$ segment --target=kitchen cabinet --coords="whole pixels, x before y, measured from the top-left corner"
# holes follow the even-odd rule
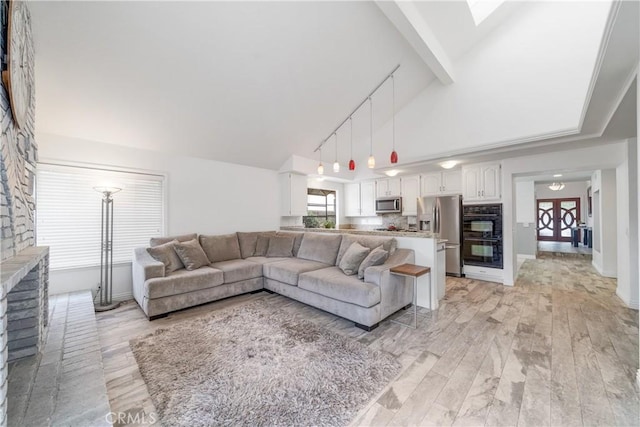
[[[350,183],[344,185],[344,193],[345,216],[349,217],[368,216],[375,216],[375,181],[366,181],[359,183]]]
[[[417,199],[420,195],[420,176],[410,176],[408,177],[401,177],[402,215],[405,216],[417,216]]]
[[[401,196],[401,178],[389,178],[387,179],[379,179],[375,181],[376,191],[376,197]]]
[[[307,177],[304,175],[292,173],[280,174],[281,200],[281,216],[302,216],[307,215]]]
[[[462,168],[463,186],[463,202],[488,201],[497,201],[501,199],[501,187],[500,183],[501,177],[501,167],[499,163],[486,164],[466,166]]]
[[[422,175],[421,194],[423,196],[434,196],[450,194],[462,194],[462,171],[458,170],[453,170],[449,171],[437,172]]]

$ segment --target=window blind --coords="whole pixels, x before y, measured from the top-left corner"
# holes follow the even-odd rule
[[[100,266],[102,194],[93,189],[97,186],[113,186],[123,189],[113,196],[113,263],[131,262],[134,247],[147,246],[150,238],[164,235],[164,177],[159,175],[129,173],[79,167],[44,164],[38,164],[36,183],[36,241],[38,245],[50,246],[50,269],[64,269],[95,266]]]

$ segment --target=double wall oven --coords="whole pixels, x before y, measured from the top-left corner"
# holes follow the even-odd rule
[[[482,205],[467,205],[463,207],[463,260],[465,265],[470,265],[501,269],[503,268],[502,215],[502,204],[484,204]]]

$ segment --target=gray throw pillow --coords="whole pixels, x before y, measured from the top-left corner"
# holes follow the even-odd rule
[[[363,246],[354,241],[348,249],[344,254],[339,264],[339,268],[344,272],[344,274],[349,276],[358,273],[358,269],[360,265],[370,252],[370,249]]]
[[[240,248],[236,232],[231,234],[210,236],[206,235],[199,235],[199,241],[201,246],[211,263],[237,259],[241,258]]]
[[[259,235],[257,239],[255,253],[254,251],[254,256],[258,257],[262,257],[266,256],[268,250],[269,242],[269,238],[271,238],[267,235]]]
[[[196,239],[190,240],[191,241],[175,243],[174,248],[176,252],[185,266],[188,271],[195,270],[203,266],[209,265],[209,261],[204,251]]]
[[[153,247],[170,242],[176,240],[179,242],[184,242],[198,238],[196,233],[192,233],[190,234],[178,235],[174,236],[160,237],[155,237],[150,239],[150,246]]]
[[[179,243],[178,240],[174,240],[154,247],[147,248],[147,252],[156,260],[162,262],[165,266],[165,274],[184,268],[184,265],[174,249],[174,244]]]
[[[364,274],[365,270],[369,267],[383,264],[387,260],[389,253],[380,246],[371,251],[364,260],[363,260],[358,269],[358,279],[364,279]]]
[[[266,255],[268,257],[293,257],[293,248],[294,244],[295,236],[273,236],[269,238],[268,247]]]

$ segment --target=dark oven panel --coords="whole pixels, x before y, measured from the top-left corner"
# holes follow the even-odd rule
[[[502,204],[487,204],[485,205],[470,205],[464,206],[463,215],[463,256],[464,264],[500,269],[503,268],[502,218]]]

